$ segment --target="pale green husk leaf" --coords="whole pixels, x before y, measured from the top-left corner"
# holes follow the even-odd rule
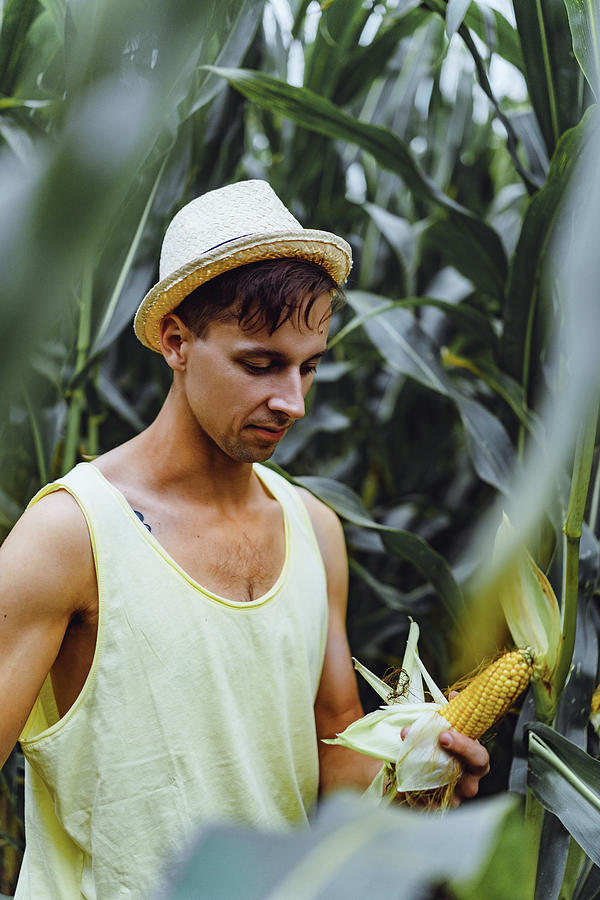
[[[494,551],[495,560],[509,555],[510,561],[503,571],[499,588],[499,597],[508,626],[516,645],[523,649],[530,648],[534,651],[535,661],[534,677],[541,677],[545,682],[550,680],[558,661],[561,635],[560,612],[556,597],[546,577],[523,546],[514,551],[516,541],[515,532],[505,513],[496,536]]]

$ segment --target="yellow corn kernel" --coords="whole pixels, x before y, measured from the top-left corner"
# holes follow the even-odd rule
[[[596,713],[600,712],[600,685],[595,690],[591,700],[591,712]]]
[[[533,656],[530,650],[515,650],[504,654],[491,664],[471,681],[467,687],[438,711],[456,730],[473,739],[479,738],[483,734],[504,715],[515,700],[528,685],[533,671]]]

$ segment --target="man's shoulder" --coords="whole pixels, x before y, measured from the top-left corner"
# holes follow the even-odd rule
[[[23,584],[28,587],[27,593],[34,594],[28,588],[34,586],[42,603],[47,590],[54,594],[62,591],[66,602],[83,584],[88,582],[93,571],[93,558],[88,529],[83,513],[74,497],[64,489],[57,489],[36,500],[22,515],[0,548],[0,581],[7,590],[16,589],[23,579],[19,574],[25,559],[27,576]]]

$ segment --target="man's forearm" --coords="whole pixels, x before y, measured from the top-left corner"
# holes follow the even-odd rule
[[[338,789],[348,788],[365,791],[382,766],[381,760],[373,758],[344,747],[321,744],[319,749],[320,763],[320,792],[321,796]]]

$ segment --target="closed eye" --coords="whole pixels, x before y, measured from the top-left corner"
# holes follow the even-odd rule
[[[243,361],[242,364],[247,371],[254,375],[260,376],[262,375],[271,374],[279,370],[282,366],[277,362],[272,362],[265,366],[262,366]],[[317,363],[305,363],[300,366],[301,375],[311,375],[315,373],[317,369]]]

